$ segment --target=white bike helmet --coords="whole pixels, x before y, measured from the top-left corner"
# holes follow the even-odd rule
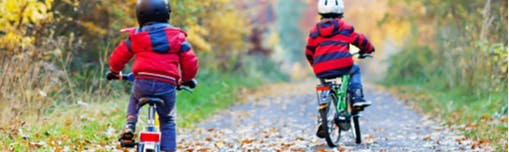
[[[343,0],[319,0],[318,3],[318,13],[324,17],[331,16],[342,16],[342,15],[344,12],[344,5]]]

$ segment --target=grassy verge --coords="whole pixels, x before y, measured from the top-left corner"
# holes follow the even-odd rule
[[[507,48],[504,44],[496,43],[489,43],[485,41],[481,41],[471,47],[463,47],[451,50],[449,45],[439,46],[443,49],[438,49],[428,46],[409,44],[405,46],[404,51],[398,53],[391,58],[387,76],[384,83],[395,90],[394,92],[409,100],[427,114],[442,121],[451,128],[460,130],[468,137],[475,140],[474,146],[482,146],[486,145],[497,147],[497,150],[507,150],[507,106],[508,93],[507,82],[507,63],[505,59],[507,58]]]
[[[461,89],[447,90],[437,90],[436,88],[418,83],[402,83],[398,84],[385,84],[391,88],[392,92],[420,108],[426,114],[444,122],[446,126],[463,132],[465,136],[475,140],[474,146],[484,146],[484,144],[497,147],[497,151],[507,151],[507,132],[508,128],[507,113],[507,103],[502,101],[507,101],[507,96],[502,94],[492,94],[488,96],[480,97],[473,97],[470,95],[465,95]]]
[[[207,78],[210,80],[206,83],[200,83],[205,86],[201,86],[195,89],[192,94],[185,92],[179,92],[177,98],[177,107],[179,114],[179,121],[178,126],[183,127],[190,127],[196,122],[215,112],[217,110],[225,108],[229,106],[236,101],[241,94],[239,94],[242,90],[256,87],[263,83],[258,79],[247,79],[242,76],[238,75],[219,75],[217,76]]]
[[[128,90],[132,84],[127,85],[121,82],[111,82],[106,85],[111,92],[100,94],[87,93],[85,89],[81,96],[76,97],[84,100],[76,103],[70,102],[63,102],[57,103],[48,110],[43,110],[40,115],[36,114],[29,115],[28,113],[22,117],[17,117],[0,126],[0,137],[5,137],[0,143],[0,151],[81,151],[85,150],[96,151],[109,151],[119,148],[115,143],[125,121],[125,113],[129,97]],[[192,94],[180,91],[177,95],[177,120],[178,128],[192,127],[197,122],[206,118],[215,112],[231,105],[243,94],[244,90],[254,88],[273,81],[280,81],[284,79],[284,75],[274,69],[270,62],[259,62],[259,57],[243,61],[244,70],[216,71],[205,67],[201,70],[198,78],[199,84]],[[139,126],[144,126],[145,111],[142,111]],[[91,79],[102,79],[90,73]],[[70,79],[77,79],[81,82],[85,82],[84,78],[77,78],[73,77]],[[279,79],[267,79],[266,75],[272,78],[277,77]]]
[[[75,105],[63,106],[56,108],[49,115],[33,119],[28,118],[22,121],[14,121],[10,123],[15,125],[7,125],[0,128],[0,136],[7,137],[1,143],[0,149],[6,150],[23,151],[32,151],[37,150],[44,151],[75,150],[79,151],[86,150],[101,150],[117,148],[114,143],[125,122],[125,112],[129,95],[125,94],[120,97],[106,101]],[[211,82],[199,87],[191,94],[184,92],[180,92],[177,97],[178,121],[178,127],[190,127],[196,122],[203,119],[218,110],[230,106],[237,98],[237,93],[241,90],[258,86],[261,84],[261,80],[250,81],[246,80],[240,76],[228,75],[221,76],[224,81]],[[143,118],[145,113],[141,113],[139,126],[144,126]]]

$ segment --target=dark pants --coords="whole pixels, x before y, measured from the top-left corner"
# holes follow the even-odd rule
[[[138,99],[142,97],[155,97],[163,99],[165,103],[164,106],[157,106],[157,112],[159,116],[161,135],[162,133],[161,142],[161,150],[172,151],[176,151],[176,103],[176,89],[174,85],[167,83],[158,81],[150,80],[135,80],[135,84],[132,90],[131,96],[127,111],[128,117],[127,123],[136,124],[138,116],[139,110],[137,106]]]

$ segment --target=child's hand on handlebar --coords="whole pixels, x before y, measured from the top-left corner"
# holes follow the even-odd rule
[[[187,88],[192,89],[196,87],[197,83],[197,82],[194,78],[193,80],[187,81],[185,81],[179,80],[177,88],[177,90],[182,90],[183,88]]]
[[[121,76],[119,72],[109,71],[106,76],[106,78],[108,81],[113,80],[117,80],[121,78]]]
[[[358,58],[360,59],[364,59],[368,57],[372,57],[372,55],[371,54],[363,53],[359,52],[359,54]]]
[[[190,88],[195,88],[197,84],[197,81],[194,79],[190,81],[186,81],[182,82],[182,84],[180,85],[186,86]]]

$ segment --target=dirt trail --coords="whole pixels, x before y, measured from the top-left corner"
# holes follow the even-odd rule
[[[368,100],[372,101],[373,105],[363,112],[361,120],[361,126],[363,137],[363,144],[356,145],[351,138],[343,139],[341,145],[337,148],[328,148],[325,144],[325,140],[317,138],[315,134],[317,123],[317,114],[313,82],[268,86],[257,93],[248,95],[244,101],[230,108],[217,113],[209,119],[197,125],[196,129],[189,129],[179,130],[178,140],[180,151],[197,151],[201,150],[218,151],[324,151],[472,151],[470,142],[453,131],[440,127],[428,118],[421,116],[396,98],[373,87],[367,86],[366,95]]]

